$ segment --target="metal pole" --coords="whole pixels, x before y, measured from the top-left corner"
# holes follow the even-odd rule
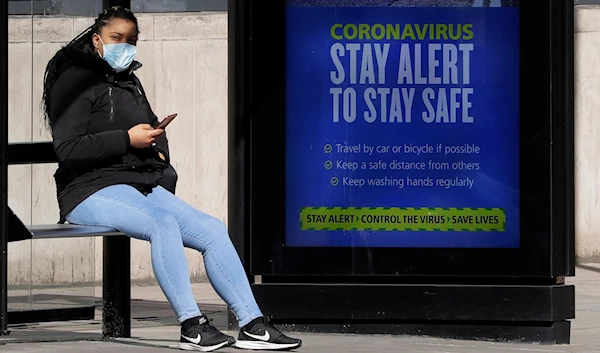
[[[248,24],[250,6],[246,0],[230,0],[228,8],[228,75],[229,79],[228,86],[228,186],[229,190],[228,207],[229,233],[248,274],[249,272],[249,260],[246,235],[249,224],[249,195],[249,159],[247,146],[249,142],[248,105],[248,69],[249,59],[248,50],[249,28]]]
[[[8,1],[0,1],[0,39],[2,47],[0,51],[0,158],[0,335],[5,335],[9,334],[8,328],[7,309],[7,251],[8,233],[7,204],[8,200],[7,191],[8,187],[7,164],[7,160],[6,156],[8,141]]]
[[[228,146],[228,226],[231,239],[240,257],[250,281],[252,284],[253,280],[250,275],[250,264],[248,231],[250,224],[249,170],[250,162],[248,145],[250,136],[249,111],[247,96],[249,92],[249,48],[250,30],[249,25],[251,1],[241,0],[228,0],[228,7]],[[233,313],[229,310],[228,321],[229,327],[232,331],[237,329],[237,321]]]
[[[131,316],[130,255],[131,249],[130,238],[123,236],[116,237],[104,237],[103,242],[103,337],[123,337],[127,338],[131,336]],[[113,6],[131,7],[130,0],[103,0],[103,4],[104,10]]]
[[[575,85],[574,81],[575,77],[574,67],[575,51],[574,43],[575,17],[574,4],[572,0],[562,3],[563,8],[562,12],[565,19],[565,27],[563,34],[565,37],[565,68],[564,87],[566,87],[565,113],[568,116],[566,128],[566,144],[567,148],[566,159],[566,183],[567,187],[566,194],[566,203],[565,207],[567,214],[566,219],[565,244],[567,260],[566,274],[570,276],[575,276],[575,263],[576,265],[575,253],[575,160],[574,156],[575,144],[574,140],[575,136],[574,118],[575,110],[574,106],[575,94],[574,90]]]
[[[102,317],[103,323],[103,336],[114,338],[129,338],[131,335],[131,302],[130,269],[130,238],[123,236],[117,236],[113,237],[107,236],[103,239],[103,309]]]

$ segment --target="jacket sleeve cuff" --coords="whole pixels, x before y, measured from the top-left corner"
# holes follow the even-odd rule
[[[124,130],[123,129],[125,140],[125,146],[126,148],[130,147],[130,142],[131,144],[130,137],[128,131]]]
[[[170,158],[168,153],[161,148],[157,146],[155,146],[155,151],[158,153],[162,153],[164,155],[165,159],[165,163],[170,163]]]

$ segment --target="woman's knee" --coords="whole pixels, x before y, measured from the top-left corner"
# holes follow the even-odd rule
[[[205,220],[202,225],[198,225],[204,227],[204,233],[208,236],[205,240],[206,245],[210,248],[213,248],[230,243],[231,241],[227,228],[224,222],[216,218],[211,217],[209,220]]]
[[[166,241],[172,241],[172,238],[181,239],[178,223],[176,218],[169,214],[163,214],[165,215],[150,217],[146,223],[145,231],[147,238],[151,241],[159,237],[162,239],[170,239]]]
[[[212,232],[216,235],[223,235],[227,237],[229,237],[228,231],[226,226],[224,222],[216,218],[212,218],[210,224],[210,228]]]

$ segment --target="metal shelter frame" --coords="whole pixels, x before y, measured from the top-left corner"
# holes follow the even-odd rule
[[[5,53],[4,55],[0,54],[0,161],[0,266],[0,335],[6,335],[8,332],[7,307],[7,264],[8,256],[7,252],[8,242],[8,224],[7,220],[8,200],[8,169],[7,160],[8,138],[8,31],[8,2],[0,2],[0,42],[2,46],[0,53]]]

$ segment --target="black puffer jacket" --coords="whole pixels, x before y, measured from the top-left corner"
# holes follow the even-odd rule
[[[142,65],[134,61],[129,70],[117,73],[88,46],[83,50],[71,47],[64,47],[60,52],[59,76],[46,98],[52,131],[54,148],[59,162],[59,167],[55,174],[61,222],[78,204],[97,191],[110,185],[125,184],[133,186],[146,195],[159,184],[174,193],[177,176],[175,171],[170,165],[169,149],[166,133],[161,136],[154,147],[141,149],[131,147],[127,130],[140,123],[146,123],[156,127],[158,119],[152,111],[141,84],[133,72]],[[159,151],[166,157],[166,162],[159,158]]]

